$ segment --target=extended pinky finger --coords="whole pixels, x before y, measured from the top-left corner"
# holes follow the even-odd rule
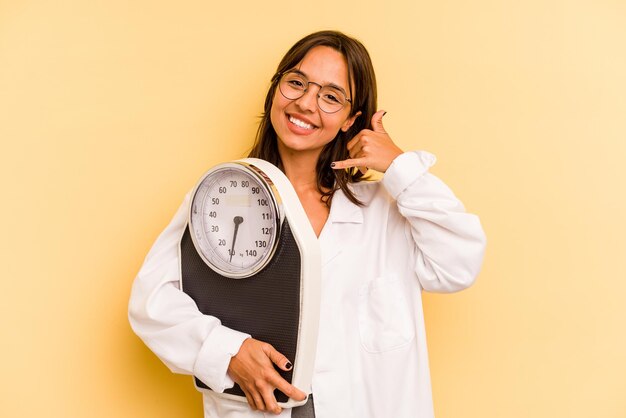
[[[332,162],[331,164],[331,168],[336,170],[339,169],[343,169],[360,166],[363,167],[367,166],[367,165],[364,158],[357,158],[353,159],[348,159],[341,161]]]

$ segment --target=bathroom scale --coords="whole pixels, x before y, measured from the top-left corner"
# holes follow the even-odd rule
[[[275,368],[283,378],[310,395],[319,320],[321,267],[319,243],[295,191],[282,171],[270,163],[261,159],[247,158],[216,165],[203,175],[194,188],[188,214],[188,221],[180,242],[181,289],[193,299],[202,313],[217,317],[224,326],[249,334],[254,338],[271,344],[292,362],[293,367],[289,372]],[[236,383],[233,388],[215,395],[247,403],[247,398]],[[275,396],[280,406],[289,408],[301,405],[307,401],[294,401],[276,389]],[[194,376],[196,388],[201,391],[211,391],[209,387]]]

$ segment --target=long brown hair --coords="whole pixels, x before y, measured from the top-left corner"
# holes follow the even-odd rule
[[[348,71],[348,82],[352,103],[349,117],[354,116],[357,112],[361,112],[351,127],[345,133],[340,129],[334,140],[328,143],[321,152],[316,166],[318,190],[322,193],[322,200],[329,205],[335,191],[340,188],[351,201],[358,205],[362,204],[348,187],[348,183],[362,181],[363,174],[358,170],[332,170],[329,163],[349,158],[347,142],[363,129],[370,128],[372,115],[376,112],[377,102],[377,92],[375,74],[369,54],[361,42],[338,31],[319,31],[306,36],[291,47],[279,64],[267,94],[255,142],[248,156],[266,160],[283,169],[277,145],[277,136],[270,119],[270,114],[273,100],[281,75],[297,66],[311,49],[318,46],[327,46],[341,53],[346,59]]]

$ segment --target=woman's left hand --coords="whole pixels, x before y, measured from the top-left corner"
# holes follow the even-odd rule
[[[333,162],[330,166],[334,169],[344,169],[354,167],[358,167],[363,174],[370,168],[383,173],[386,171],[396,157],[404,152],[398,147],[397,147],[383,127],[382,118],[387,112],[381,110],[372,115],[371,124],[374,130],[364,129],[348,142],[347,147],[351,158],[346,160]]]

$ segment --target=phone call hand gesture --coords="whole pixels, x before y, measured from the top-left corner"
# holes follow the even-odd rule
[[[344,169],[354,167],[358,167],[363,174],[370,168],[383,173],[386,171],[396,157],[403,153],[401,149],[395,145],[391,138],[385,130],[382,121],[385,111],[381,110],[372,115],[371,123],[373,130],[367,129],[363,129],[352,139],[348,142],[347,147],[349,151],[350,158],[342,161],[333,162],[330,166],[334,169]]]

